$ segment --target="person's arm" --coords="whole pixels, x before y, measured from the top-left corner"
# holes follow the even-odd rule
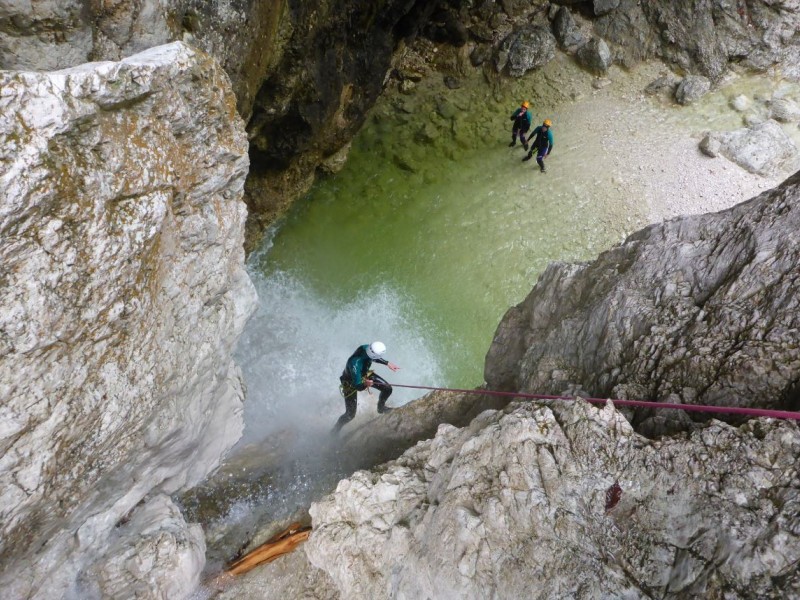
[[[548,146],[549,144],[548,154],[551,154],[554,146],[554,140],[552,132],[548,129]]]
[[[386,366],[391,370],[395,372],[399,370],[401,368],[400,367],[392,363],[387,360],[382,358],[377,358],[379,359],[375,359],[372,361]]]
[[[519,115],[520,109],[516,109],[512,114],[510,118],[510,120],[514,121],[517,117]]]

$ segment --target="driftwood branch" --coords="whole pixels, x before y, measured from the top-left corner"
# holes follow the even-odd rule
[[[309,537],[312,528],[302,526],[298,523],[292,523],[287,529],[272,538],[268,541],[234,562],[230,565],[225,574],[230,575],[239,575],[247,572],[259,565],[270,562],[283,555],[292,551]]]

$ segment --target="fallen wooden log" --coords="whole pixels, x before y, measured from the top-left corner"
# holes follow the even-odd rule
[[[247,572],[258,566],[272,561],[279,557],[292,551],[309,537],[312,527],[303,527],[298,523],[294,523],[285,530],[241,558],[233,562],[224,573],[228,575],[239,575]]]

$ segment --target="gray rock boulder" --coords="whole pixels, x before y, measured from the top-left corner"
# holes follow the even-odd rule
[[[675,98],[678,103],[682,105],[687,105],[694,102],[709,92],[711,88],[711,83],[709,79],[705,77],[696,75],[688,75],[680,82],[675,91]]]
[[[800,431],[794,423],[761,420],[737,429],[716,421],[689,436],[652,442],[637,435],[622,415],[609,405],[602,409],[580,402],[547,406],[513,404],[501,412],[485,412],[463,430],[443,424],[434,439],[417,444],[397,460],[371,471],[360,471],[339,482],[334,493],[311,506],[314,530],[304,549],[312,565],[328,574],[343,598],[577,598],[649,598],[725,597],[734,599],[796,597],[800,591],[796,563],[800,558],[800,502],[797,495]]]
[[[486,359],[485,378],[490,389],[556,394],[578,388],[593,396],[732,406],[758,406],[766,408],[797,408],[797,381],[800,376],[800,302],[796,282],[800,276],[800,172],[774,190],[720,213],[681,218],[644,228],[588,264],[550,264],[526,299],[506,313],[498,328]],[[647,413],[636,416],[636,424],[646,430]]]
[[[593,11],[596,16],[601,16],[609,13],[615,9],[620,6],[620,0],[593,0]]]
[[[212,58],[181,43],[151,49],[117,63],[94,63],[54,73],[0,72],[0,251],[4,275],[0,280],[0,561],[0,584],[8,598],[46,598],[73,587],[87,568],[99,569],[110,543],[116,544],[115,556],[125,555],[124,546],[139,543],[125,536],[127,516],[142,499],[173,494],[202,480],[240,436],[243,389],[231,352],[256,299],[243,266],[243,234],[246,211],[241,197],[248,167],[247,140],[227,76]],[[172,576],[181,581],[196,581],[203,560],[175,559],[190,570]],[[187,534],[187,556],[202,556],[196,534]],[[162,564],[172,564],[166,550],[184,552],[180,543],[162,546]],[[164,597],[156,584],[145,597]],[[167,537],[181,538],[171,525]]]
[[[563,6],[559,8],[553,21],[553,30],[559,45],[566,50],[571,51],[575,50],[586,42],[585,38],[576,24],[571,12],[567,7]]]
[[[785,164],[797,155],[797,147],[793,140],[786,134],[778,123],[772,120],[758,122],[749,127],[729,132],[715,132],[709,135],[719,145],[719,153],[748,171],[762,175],[771,175],[778,172]]]
[[[706,133],[699,144],[699,148],[703,154],[712,158],[715,158],[720,155],[721,147],[721,141],[711,133]]]
[[[582,46],[577,50],[576,57],[578,61],[584,68],[597,75],[602,75],[607,72],[612,63],[612,57],[609,47],[603,39],[595,37]]]
[[[670,72],[659,77],[646,86],[645,93],[649,95],[660,95],[669,96],[670,98],[674,97],[675,92],[682,79],[673,73]]]
[[[776,98],[771,102],[769,115],[771,119],[785,123],[791,123],[800,121],[800,105],[790,98]]]
[[[506,68],[510,76],[520,77],[529,71],[543,66],[555,57],[556,40],[549,29],[541,26],[527,26],[516,30],[506,37],[500,46],[496,59],[496,68],[499,73]]]

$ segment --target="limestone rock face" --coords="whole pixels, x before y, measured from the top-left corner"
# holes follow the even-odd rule
[[[800,431],[794,423],[758,420],[737,429],[716,421],[689,436],[652,442],[636,434],[625,418],[610,405],[601,409],[578,402],[551,406],[512,404],[503,412],[487,411],[462,430],[443,424],[434,439],[419,443],[397,460],[369,472],[361,471],[340,482],[334,493],[311,506],[314,530],[304,548],[312,564],[330,575],[343,598],[564,598],[723,597],[732,599],[797,597],[800,585],[795,562],[800,559],[800,474],[796,457],[800,449]]]
[[[84,577],[85,592],[94,597],[124,600],[132,597],[141,598],[157,597],[170,598],[186,598],[198,587],[200,573],[205,562],[205,542],[203,530],[199,524],[189,525],[185,522],[178,508],[167,496],[158,495],[140,507],[136,508],[130,520],[120,526],[124,532]]]
[[[598,18],[595,23],[595,31],[606,40],[619,45],[623,50],[626,62],[639,60],[647,56],[659,56],[684,70],[704,75],[716,81],[727,71],[729,61],[735,60],[744,66],[762,71],[779,64],[783,75],[796,80],[800,77],[800,47],[794,34],[800,27],[800,3],[793,1],[777,4],[769,0],[755,0],[747,3],[643,2],[636,0],[620,0],[619,5],[612,11]]]
[[[74,66],[95,58],[119,58],[168,41],[174,32],[167,23],[168,17],[180,0],[129,0],[101,3],[78,0],[31,0],[27,2],[4,3],[0,28],[0,67],[7,69],[39,69],[48,70]]]
[[[680,218],[642,229],[589,264],[550,264],[527,298],[504,315],[486,358],[485,375],[488,388],[556,394],[580,389],[590,396],[718,405],[797,409],[800,372],[800,301],[796,283],[800,274],[800,172],[775,189],[720,213]]]
[[[242,385],[230,351],[255,303],[253,287],[243,268],[243,229],[246,211],[241,199],[248,163],[246,138],[227,76],[211,58],[180,43],[155,48],[116,63],[96,63],[52,73],[0,72],[0,265],[0,413],[0,584],[9,597],[47,597],[55,590],[73,589],[81,597],[78,573],[107,551],[111,532],[124,537],[130,510],[150,495],[173,493],[200,481],[241,434]],[[115,556],[125,544],[117,540]]]

